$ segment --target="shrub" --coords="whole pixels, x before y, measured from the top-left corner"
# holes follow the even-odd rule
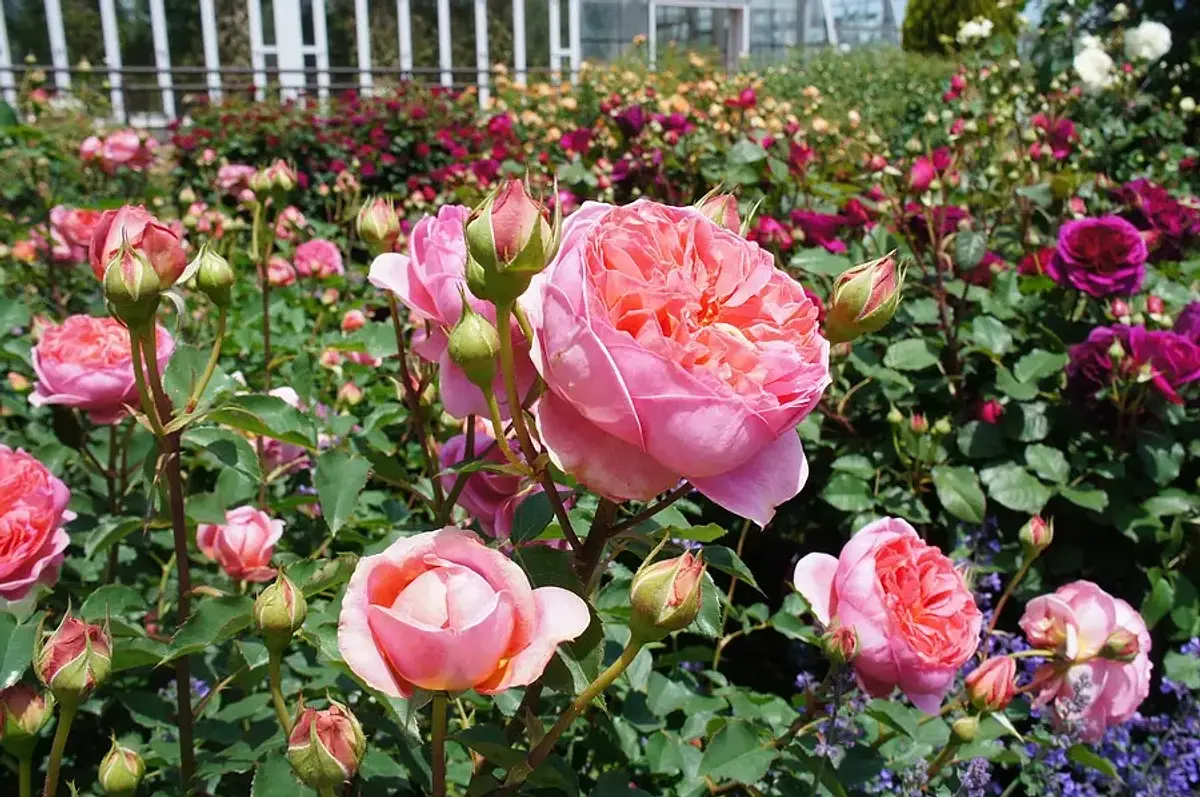
[[[1006,2],[999,0],[910,0],[902,26],[902,40],[904,49],[911,52],[930,53],[944,53],[951,49],[962,24],[981,17],[992,21],[995,26],[992,35],[1014,35],[1017,31],[1017,14],[1022,3]]]

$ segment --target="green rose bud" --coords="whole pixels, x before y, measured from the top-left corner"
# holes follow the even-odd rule
[[[287,756],[298,777],[307,785],[316,789],[338,788],[354,776],[365,752],[366,741],[359,722],[346,706],[330,700],[330,708],[320,711],[309,708],[303,710],[289,736]]]
[[[73,616],[68,612],[56,630],[38,641],[34,656],[34,666],[39,678],[50,690],[59,703],[70,704],[84,700],[106,680],[111,670],[112,640],[107,628],[87,623]]]
[[[647,642],[656,641],[688,626],[696,619],[701,607],[703,581],[706,568],[702,560],[689,552],[680,557],[645,565],[634,576],[630,590],[632,613],[630,627],[634,637]]]
[[[122,746],[114,739],[110,750],[105,756],[100,765],[98,779],[103,792],[114,797],[132,797],[143,779],[146,767],[140,755],[132,749]]]
[[[219,308],[228,308],[231,297],[231,288],[235,281],[235,274],[230,264],[225,258],[213,251],[205,244],[201,249],[194,266],[196,270],[196,286]]]
[[[293,636],[303,625],[307,612],[307,605],[304,595],[286,575],[280,573],[275,581],[261,592],[256,599],[253,608],[253,617],[256,625],[263,635],[267,648],[274,652],[280,652],[288,646]]]
[[[18,683],[0,692],[0,746],[19,758],[27,756],[32,752],[40,732],[53,713],[53,700],[41,694],[33,686],[23,683]]]
[[[530,196],[523,182],[510,179],[483,201],[468,217],[465,227],[468,256],[466,271],[467,283],[474,295],[498,305],[511,304],[525,292],[533,276],[542,271],[557,252],[561,233],[561,216],[556,212],[552,226],[546,207]]]
[[[893,256],[889,255],[852,267],[841,274],[835,282],[830,299],[830,305],[825,324],[826,335],[831,343],[849,342],[866,333],[878,331],[891,319],[900,303],[904,269],[898,265]]]
[[[400,222],[391,200],[377,197],[363,204],[356,218],[356,226],[359,237],[376,253],[391,251],[401,231]]]
[[[153,322],[160,302],[161,285],[159,277],[144,254],[126,243],[122,243],[104,270],[103,283],[105,298],[113,315],[132,329],[144,328]]]
[[[462,316],[449,335],[448,350],[451,361],[460,367],[473,384],[485,390],[490,389],[497,375],[497,359],[500,348],[498,332],[490,322],[471,308],[464,294]]]
[[[1041,554],[1051,544],[1054,535],[1053,520],[1044,520],[1039,516],[1035,515],[1019,530],[1019,537],[1025,558],[1031,558]]]

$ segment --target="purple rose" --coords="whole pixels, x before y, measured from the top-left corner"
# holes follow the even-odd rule
[[[636,138],[645,126],[646,116],[643,106],[634,104],[620,111],[615,117],[615,121],[622,134],[628,139]]]
[[[855,226],[855,221],[843,215],[833,214],[797,209],[790,213],[793,224],[803,232],[805,244],[809,246],[821,246],[831,253],[840,254],[847,252],[846,244],[837,238],[839,232],[849,227]]]
[[[1060,228],[1057,250],[1046,267],[1047,273],[1061,285],[1074,288],[1096,298],[1117,294],[1130,295],[1137,291],[1145,277],[1145,264],[1148,254],[1146,243],[1137,228],[1117,215],[1069,221]]]
[[[1086,342],[1071,347],[1068,371],[1069,384],[1089,397],[1115,382],[1134,382],[1148,372],[1151,384],[1171,403],[1183,404],[1179,392],[1184,386],[1200,378],[1200,347],[1184,336],[1171,331],[1149,331],[1141,326],[1118,325],[1092,329]],[[1119,344],[1119,349],[1114,350],[1114,343]]]
[[[1185,251],[1192,246],[1200,235],[1200,210],[1180,202],[1164,187],[1146,179],[1138,179],[1125,184],[1114,192],[1116,198],[1128,207],[1123,215],[1137,227],[1148,234],[1154,261],[1175,261],[1181,259]]]
[[[1186,338],[1195,344],[1200,345],[1200,302],[1191,302],[1181,312],[1176,319],[1173,330],[1176,334]]]

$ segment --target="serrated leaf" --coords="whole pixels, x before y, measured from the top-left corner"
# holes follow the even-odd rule
[[[239,596],[235,597],[212,598],[203,600],[184,624],[172,637],[167,654],[161,659],[163,664],[182,656],[190,655],[224,642],[250,625],[253,602],[249,597]]]
[[[1052,353],[1038,348],[1022,356],[1013,369],[1013,375],[1022,383],[1034,383],[1046,377],[1063,372],[1068,362],[1068,355],[1060,353]]]
[[[701,556],[706,565],[736,577],[755,589],[761,591],[752,573],[735,551],[724,546],[714,545],[707,545],[702,549]]]
[[[932,469],[932,477],[939,500],[949,513],[962,520],[973,523],[982,523],[986,513],[986,499],[980,486],[978,477],[974,469],[964,466],[956,467],[938,466]]]
[[[89,532],[84,543],[85,558],[92,559],[96,554],[101,553],[143,527],[144,521],[140,518],[106,518],[101,520],[97,527]]]
[[[913,338],[892,343],[886,351],[883,362],[886,367],[901,371],[917,371],[933,366],[938,362],[937,357],[929,350],[927,342],[922,338]]]
[[[1097,771],[1110,778],[1119,782],[1123,782],[1116,767],[1112,762],[1100,755],[1084,744],[1076,744],[1068,749],[1067,753],[1070,760],[1080,765]]]
[[[728,534],[727,530],[716,524],[706,524],[702,525],[684,527],[670,526],[664,529],[665,536],[669,539],[684,540],[706,543],[712,542]]]
[[[778,755],[775,749],[764,746],[749,724],[739,720],[734,720],[727,723],[708,744],[701,759],[700,774],[718,781],[730,780],[744,784],[753,785],[762,779]]]
[[[12,614],[0,613],[0,691],[16,683],[30,666],[37,633],[43,615],[39,612],[19,624]]]
[[[982,316],[975,319],[972,323],[972,336],[977,345],[996,356],[1002,356],[1010,350],[1014,341],[1011,333],[1006,325],[992,316]]]
[[[278,397],[263,395],[240,395],[232,398],[224,404],[210,411],[207,417],[217,423],[257,435],[262,435],[311,450],[316,450],[315,430],[311,419]]]
[[[1039,476],[1047,481],[1060,483],[1065,483],[1070,475],[1070,467],[1064,454],[1060,451],[1052,447],[1040,444],[1029,445],[1025,450],[1025,456],[1026,464]]]
[[[988,495],[1002,505],[1012,510],[1032,515],[1039,512],[1050,498],[1053,492],[1021,467],[1011,464],[1007,464],[983,470],[979,475],[987,488]]]
[[[969,270],[978,266],[986,253],[987,247],[987,240],[985,236],[972,230],[964,230],[957,233],[954,243],[954,255],[955,265],[962,270]]]
[[[1057,489],[1060,495],[1078,506],[1098,512],[1102,512],[1107,508],[1109,501],[1108,495],[1106,491],[1086,485],[1075,487],[1062,486]]]
[[[554,516],[554,510],[547,495],[543,492],[538,492],[527,496],[518,504],[514,513],[510,537],[513,542],[517,544],[536,539],[547,528]]]
[[[328,451],[318,458],[313,480],[320,502],[323,516],[332,534],[336,534],[351,516],[358,503],[358,497],[367,482],[371,469],[370,462],[363,458],[336,451]]]
[[[251,797],[309,797],[315,794],[313,790],[301,784],[294,774],[288,760],[280,752],[270,752],[256,768],[251,787]]]

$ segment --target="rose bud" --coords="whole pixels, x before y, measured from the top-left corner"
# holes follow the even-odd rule
[[[706,568],[702,560],[689,552],[680,557],[644,565],[634,576],[630,589],[631,614],[630,627],[634,637],[646,642],[656,641],[665,637],[670,633],[685,628],[695,620],[701,607],[703,581]]]
[[[33,751],[38,735],[53,713],[53,702],[45,697],[29,684],[18,683],[0,692],[0,746],[20,759],[27,756]]]
[[[249,188],[253,193],[259,197],[266,197],[270,195],[271,191],[271,178],[266,169],[261,169],[249,178],[248,183]]]
[[[392,200],[376,197],[363,204],[357,216],[356,223],[358,235],[375,254],[392,251],[393,246],[401,231],[400,223]]]
[[[1152,315],[1162,315],[1165,311],[1165,305],[1163,299],[1155,295],[1152,294],[1147,296],[1146,301],[1146,311]]]
[[[1122,662],[1132,662],[1140,652],[1140,645],[1138,637],[1135,633],[1123,628],[1117,628],[1108,635],[1099,655],[1105,659]]]
[[[263,635],[267,648],[274,652],[280,652],[287,647],[296,631],[302,627],[307,614],[307,605],[304,595],[286,575],[280,573],[274,582],[264,589],[256,598],[253,609],[254,622]]]
[[[1109,309],[1111,316],[1117,319],[1127,319],[1131,314],[1131,309],[1127,302],[1121,299],[1114,299],[1110,304]]]
[[[283,159],[278,159],[265,170],[266,175],[272,192],[281,195],[291,193],[297,187],[297,177],[295,172]]]
[[[465,224],[465,234],[469,256],[466,269],[467,282],[473,294],[480,298],[498,304],[512,303],[526,290],[532,277],[543,270],[557,252],[561,228],[561,218],[557,211],[552,227],[546,207],[530,196],[523,182],[510,179],[471,213]]]
[[[1053,520],[1044,520],[1039,516],[1035,515],[1022,527],[1019,533],[1019,538],[1025,556],[1031,558],[1041,554],[1052,542],[1054,533],[1053,528]]]
[[[971,716],[963,716],[953,722],[951,728],[954,740],[963,744],[968,744],[976,738],[979,728],[979,722],[978,718]]]
[[[330,700],[330,708],[320,711],[309,708],[303,710],[289,736],[287,757],[297,775],[306,785],[319,790],[338,787],[352,778],[357,770],[365,751],[366,742],[359,722],[346,706]]]
[[[153,269],[142,254],[125,244],[114,256],[104,274],[103,283],[105,298],[113,315],[133,330],[145,327],[152,322],[157,312],[160,300],[161,283]]]
[[[725,193],[719,193],[714,189],[694,205],[701,213],[718,225],[737,232],[741,229],[742,223],[739,217],[738,202],[735,196]]]
[[[1003,710],[1013,699],[1015,692],[1016,662],[1009,656],[993,656],[986,660],[966,677],[966,688],[968,696],[973,706],[980,711],[994,712]]]
[[[358,405],[363,400],[363,391],[354,382],[345,382],[339,389],[337,393],[337,401],[352,406]]]
[[[450,360],[462,370],[470,382],[486,392],[491,390],[497,371],[497,358],[500,348],[499,336],[494,326],[471,308],[464,295],[462,299],[462,316],[449,335],[448,350]]]
[[[360,309],[351,309],[344,314],[341,323],[341,328],[343,332],[353,332],[361,328],[366,325],[367,321],[365,314]]]
[[[187,260],[182,243],[176,233],[160,222],[142,206],[124,206],[116,210],[104,211],[93,230],[88,252],[89,262],[97,279],[106,282],[106,274],[115,262],[125,264],[125,258],[115,260],[122,250],[131,250],[137,253],[156,275],[158,283],[154,290],[166,290],[181,278],[187,269]]]
[[[927,157],[916,158],[910,169],[908,185],[912,193],[923,193],[928,190],[932,182],[936,176],[936,172],[932,163]]]
[[[910,420],[910,425],[913,432],[917,434],[925,434],[929,429],[929,423],[925,416],[921,413],[913,413]]]
[[[146,767],[142,758],[135,750],[121,745],[114,739],[110,750],[102,760],[99,769],[98,779],[103,792],[114,797],[132,797],[143,779]]]
[[[857,633],[853,627],[839,624],[835,624],[835,626],[829,629],[821,639],[821,645],[828,658],[836,664],[844,664],[851,663],[857,655],[860,645]]]
[[[70,704],[85,699],[108,678],[111,668],[112,640],[107,629],[74,617],[68,612],[56,630],[40,641],[34,655],[34,666],[39,678],[50,690],[59,703]]]
[[[999,423],[1003,416],[1005,410],[1003,405],[997,399],[990,399],[980,403],[976,409],[976,419],[984,423],[991,425],[995,425]]]
[[[202,292],[219,308],[228,308],[231,298],[231,288],[235,280],[235,275],[231,266],[225,258],[213,251],[205,244],[194,262],[196,269],[196,286]]]
[[[900,303],[904,269],[898,266],[895,259],[890,255],[852,267],[841,274],[834,283],[825,324],[826,337],[833,343],[851,341],[863,334],[878,331],[891,319]]]

